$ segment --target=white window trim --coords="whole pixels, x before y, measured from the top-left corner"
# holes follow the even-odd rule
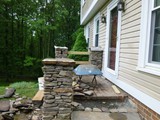
[[[142,0],[142,7],[141,20],[140,37],[139,54],[138,65],[137,70],[144,72],[145,72],[159,76],[160,76],[160,65],[158,64],[150,63],[148,62],[149,54],[150,50],[149,52],[150,46],[149,47],[150,43],[150,37],[151,39],[150,35],[151,21],[151,15],[152,15],[150,11],[152,8],[154,2],[152,1],[154,0]]]
[[[87,44],[88,42],[88,38],[90,38],[90,34],[88,29],[90,28],[90,23],[89,23],[85,26],[84,30],[85,32],[84,33],[86,41]]]
[[[84,4],[85,6],[86,0],[81,0],[81,4],[83,8]]]
[[[93,32],[94,30],[93,39],[93,45],[95,48],[95,41],[96,29],[96,23],[98,19],[99,21],[99,34],[100,32],[100,13],[98,13],[94,18],[94,27]],[[99,40],[98,41],[99,43]],[[99,45],[98,46],[99,48]]]

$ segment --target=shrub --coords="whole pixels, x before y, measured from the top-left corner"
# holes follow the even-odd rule
[[[79,29],[75,32],[75,36],[73,37],[77,36],[76,39],[76,40],[73,47],[71,51],[87,51],[87,45],[84,35],[83,29],[81,28]],[[82,61],[87,61],[88,60],[88,56],[84,55],[83,56],[81,55],[69,55],[69,58],[73,59],[77,61],[77,60]]]

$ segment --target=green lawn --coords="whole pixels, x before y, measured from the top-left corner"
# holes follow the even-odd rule
[[[36,80],[15,80],[11,82],[8,82],[8,83],[3,80],[0,80],[0,95],[4,94],[5,93],[5,89],[8,87],[9,88],[11,87],[16,89],[16,93],[17,93],[21,96],[25,96],[31,98],[35,95],[38,90],[38,81]]]

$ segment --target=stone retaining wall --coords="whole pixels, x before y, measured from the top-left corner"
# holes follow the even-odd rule
[[[72,90],[72,80],[71,78],[73,74],[73,66],[75,65],[75,61],[70,59],[44,59],[43,61],[44,67],[42,68],[44,75],[44,94],[43,107],[42,112],[43,110],[43,120],[51,120],[55,119],[62,120],[70,120],[71,116],[72,108],[71,110],[72,95],[73,91]]]

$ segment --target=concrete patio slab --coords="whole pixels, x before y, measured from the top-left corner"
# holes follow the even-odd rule
[[[136,113],[111,113],[97,112],[93,112],[79,111],[75,111],[72,113],[71,120],[141,120],[138,114]]]

